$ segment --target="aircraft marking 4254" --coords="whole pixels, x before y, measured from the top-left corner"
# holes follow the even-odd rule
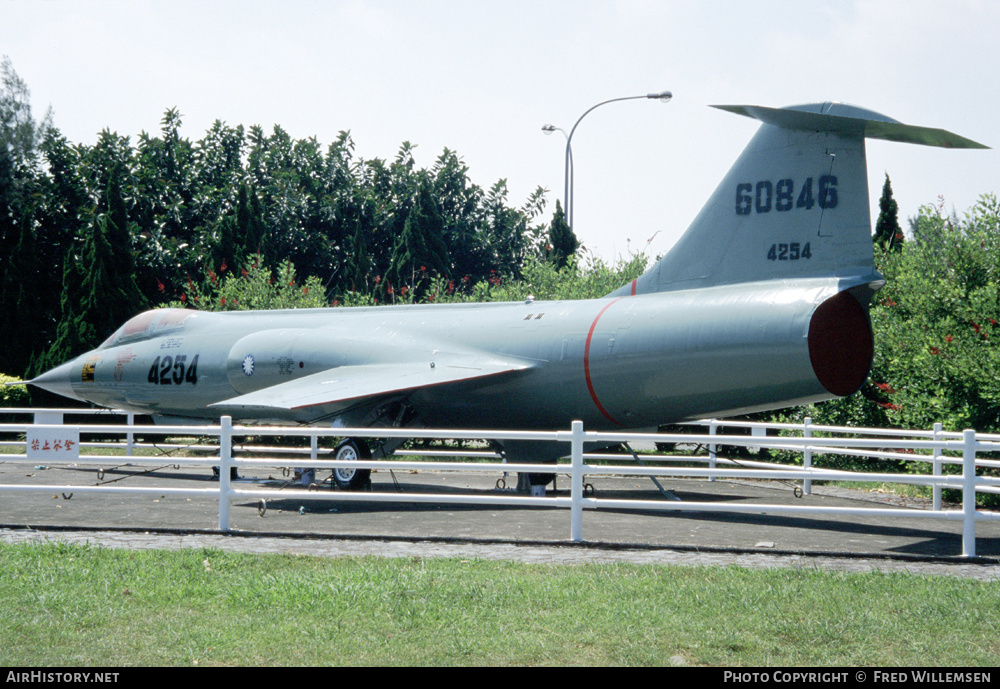
[[[184,383],[197,384],[198,380],[197,370],[199,355],[195,354],[189,364],[187,360],[188,356],[184,354],[174,354],[176,355],[157,356],[150,367],[147,379],[149,383],[156,385],[180,385]]]

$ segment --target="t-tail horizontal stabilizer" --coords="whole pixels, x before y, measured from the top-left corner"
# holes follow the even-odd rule
[[[869,110],[841,103],[828,102],[819,104],[775,108],[747,105],[715,105],[711,107],[756,119],[768,124],[789,129],[818,132],[823,131],[840,132],[846,135],[947,148],[989,149],[989,147],[945,130],[904,124],[900,122]]]
[[[775,108],[747,105],[725,105],[713,107],[760,120],[763,124],[685,234],[665,257],[639,278],[608,296],[619,296],[780,279],[824,277],[840,278],[851,284],[875,283],[880,279],[874,268],[864,139],[873,138],[951,148],[987,148],[981,144],[943,130],[907,125],[869,110],[836,102]]]

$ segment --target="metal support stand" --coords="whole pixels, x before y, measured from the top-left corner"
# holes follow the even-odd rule
[[[649,477],[656,486],[662,496],[667,500],[682,501],[682,500],[670,491],[664,488],[654,476],[650,475]],[[622,444],[629,450],[637,464],[641,466],[646,466],[641,460],[637,454],[627,442]]]

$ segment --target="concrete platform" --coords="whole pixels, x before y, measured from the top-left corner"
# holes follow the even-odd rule
[[[0,543],[55,538],[141,547],[186,547],[190,545],[285,552],[317,552],[321,554],[406,554],[493,557],[506,552],[511,557],[557,561],[644,561],[697,563],[742,563],[758,559],[766,566],[828,566],[929,571],[988,579],[1000,577],[1000,523],[994,521],[977,524],[977,560],[961,558],[961,522],[892,517],[754,514],[739,515],[708,512],[584,510],[582,545],[570,542],[570,511],[562,508],[344,502],[342,492],[325,487],[322,500],[302,500],[302,489],[286,486],[261,514],[256,498],[233,504],[230,535],[218,533],[218,499],[158,495],[118,496],[52,492],[4,494],[0,506]],[[816,487],[813,494],[800,496],[791,484],[769,481],[660,480],[682,501],[712,503],[835,506],[926,509],[928,501],[862,491]],[[381,470],[373,474],[372,492],[387,495],[450,493],[499,495],[495,485],[500,475],[447,472],[406,472]],[[141,467],[104,468],[103,481],[116,486],[214,488],[210,470],[168,467],[146,474]],[[98,483],[98,466],[44,467],[8,462],[0,465],[0,484],[91,485]],[[597,498],[661,501],[665,500],[649,478],[590,477]],[[261,470],[233,484],[236,488],[281,487],[287,482],[279,469]],[[568,496],[568,478],[560,475],[554,495]]]

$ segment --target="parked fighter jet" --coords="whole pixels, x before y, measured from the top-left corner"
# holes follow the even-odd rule
[[[169,418],[214,420],[225,414],[240,420],[356,427],[369,426],[532,429],[566,428],[578,418],[590,429],[640,429],[713,415],[728,416],[825,400],[855,393],[867,378],[874,350],[867,305],[884,282],[873,263],[864,139],[875,138],[945,147],[986,148],[946,131],[906,125],[871,111],[832,102],[775,109],[756,106],[715,106],[764,123],[677,246],[642,276],[601,299],[571,301],[426,305],[214,313],[180,309],[153,310],[134,317],[97,348],[29,382],[77,400]],[[566,449],[510,441],[503,446],[508,461],[539,461],[565,454]],[[371,456],[363,439],[347,439],[337,456]],[[356,487],[367,479],[367,471],[334,473],[343,486]]]

